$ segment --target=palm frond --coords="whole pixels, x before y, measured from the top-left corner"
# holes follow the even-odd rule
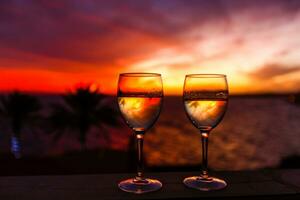
[[[11,127],[14,132],[20,132],[24,125],[30,125],[29,121],[30,122],[33,118],[32,119],[33,115],[37,114],[38,112],[42,107],[37,97],[26,94],[16,91],[12,92],[7,95],[3,96],[0,97],[1,107],[1,114],[11,121],[12,127]],[[20,133],[16,133],[14,134],[18,134]]]
[[[0,96],[0,116],[3,116],[4,114],[4,109],[2,104],[2,100],[3,96]]]
[[[58,142],[56,141],[60,140],[63,135],[64,131],[63,130],[59,130],[54,132],[53,142]]]
[[[49,122],[50,122],[52,127],[56,129],[62,129],[76,125],[74,121],[74,117],[72,111],[71,111],[62,105],[57,104],[53,104],[52,107],[52,112],[48,118]]]
[[[66,94],[62,96],[65,105],[59,104],[52,105],[52,109],[53,111],[50,116],[50,120],[56,128],[56,130],[60,129],[62,130],[66,128],[76,130],[75,134],[76,133],[81,143],[84,143],[87,134],[92,127],[100,127],[102,124],[107,125],[114,126],[118,124],[118,118],[116,113],[114,109],[107,105],[103,105],[103,103],[106,98],[106,96],[102,94],[97,90],[91,90],[89,86],[79,88],[75,91],[70,91]],[[104,137],[108,138],[108,136],[101,130]]]
[[[111,144],[111,136],[107,130],[104,126],[100,126],[101,130],[101,134],[104,139],[107,143],[107,144]]]
[[[6,115],[7,112],[6,111],[7,106],[8,108],[7,103],[8,105],[6,97],[3,95],[1,95],[0,98],[0,106],[1,114],[2,116]]]
[[[106,105],[107,106],[103,106],[95,112],[96,116],[96,117],[101,123],[106,124],[110,126],[118,126],[120,125],[120,121],[118,116],[119,116],[116,110]]]

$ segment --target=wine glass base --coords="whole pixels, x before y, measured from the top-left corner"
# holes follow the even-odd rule
[[[139,181],[133,178],[132,178],[120,182],[118,185],[120,189],[126,192],[134,193],[139,194],[151,192],[156,191],[162,188],[162,184],[160,181],[153,179],[144,179]]]
[[[189,177],[185,178],[183,182],[187,187],[203,191],[207,191],[218,190],[225,188],[227,185],[227,184],[224,180],[213,177],[204,178],[200,176],[192,176],[194,177]]]

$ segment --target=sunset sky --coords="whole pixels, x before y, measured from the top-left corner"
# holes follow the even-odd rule
[[[163,74],[165,94],[181,94],[185,74],[196,73],[218,73],[227,74],[231,93],[291,92],[300,90],[300,1],[282,0],[278,1],[238,0],[159,0],[113,1],[71,0],[67,1],[57,0],[0,0],[0,91],[9,91],[15,89],[34,92],[62,92],[79,83],[92,83],[99,84],[102,91],[112,94],[116,93],[116,86],[119,72],[154,72]]]

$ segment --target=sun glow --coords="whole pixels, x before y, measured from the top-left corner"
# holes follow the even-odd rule
[[[116,94],[118,74],[128,72],[145,72],[162,73],[165,95],[181,95],[184,77],[186,74],[199,73],[210,73],[227,74],[230,93],[268,93],[295,92],[300,90],[300,79],[298,75],[300,71],[299,54],[300,50],[299,27],[300,18],[299,9],[288,9],[299,6],[289,1],[264,2],[248,1],[244,4],[225,0],[221,5],[213,1],[204,4],[198,1],[183,4],[159,2],[138,3],[120,4],[107,1],[93,4],[82,2],[76,6],[71,3],[60,8],[60,13],[69,13],[61,16],[49,5],[38,1],[22,3],[18,1],[2,4],[1,9],[0,24],[3,30],[0,34],[0,92],[15,90],[52,93],[63,92],[81,82],[99,84],[102,92],[110,94]],[[35,13],[37,7],[44,8],[50,12]],[[97,12],[92,11],[89,6],[93,7]],[[72,16],[71,24],[68,16]],[[158,25],[158,16],[161,21]]]

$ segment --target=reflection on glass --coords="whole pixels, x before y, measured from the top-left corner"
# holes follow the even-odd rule
[[[217,190],[221,189],[226,187],[227,185],[225,181],[215,177],[209,176],[207,167],[208,161],[208,137],[210,132],[213,128],[217,126],[222,119],[225,113],[227,107],[228,93],[228,87],[226,77],[225,75],[211,74],[194,74],[186,76],[184,85],[183,94],[184,104],[187,115],[190,120],[194,125],[194,126],[200,130],[202,141],[202,171],[200,176],[196,176],[185,178],[183,182],[188,187],[204,191]]]
[[[136,138],[137,148],[137,174],[135,178],[128,179],[120,182],[118,187],[123,191],[135,193],[139,194],[159,190],[162,186],[161,182],[157,180],[144,177],[143,166],[143,140],[145,132],[153,125],[159,116],[162,103],[163,93],[163,88],[160,74],[146,73],[126,73],[121,75],[120,73],[118,85],[118,104],[123,117],[128,126],[133,130]]]
[[[162,98],[160,97],[153,97],[147,98],[149,97],[119,97],[118,100],[119,107],[128,125],[135,130],[139,130],[141,131],[145,130],[149,128],[159,115]]]

